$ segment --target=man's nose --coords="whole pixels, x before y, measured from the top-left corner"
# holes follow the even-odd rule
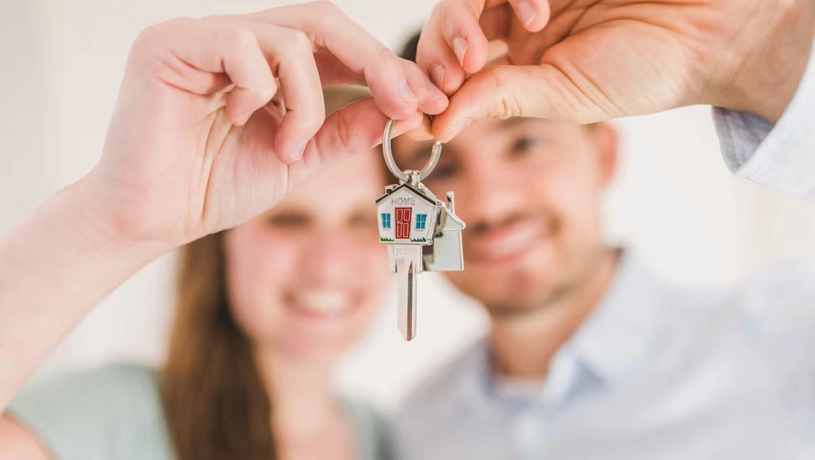
[[[504,221],[509,217],[523,211],[526,198],[522,185],[518,182],[519,178],[506,169],[497,165],[493,167],[488,166],[471,170],[463,179],[460,189],[456,191],[456,212],[472,229]]]

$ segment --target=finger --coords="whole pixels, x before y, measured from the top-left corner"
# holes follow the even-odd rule
[[[449,108],[434,119],[432,129],[434,136],[443,142],[448,141],[475,120],[486,118],[536,117],[571,123],[585,124],[605,120],[618,115],[612,107],[600,97],[589,95],[602,93],[593,90],[589,84],[576,86],[581,79],[575,75],[566,75],[556,66],[545,64],[532,66],[498,66],[489,68],[472,76],[451,100]]]
[[[443,37],[438,31],[433,22],[428,22],[421,34],[417,49],[416,61],[418,66],[428,74],[433,84],[442,90],[448,96],[452,95],[459,89],[465,78],[466,74],[453,51],[447,44]]]
[[[377,109],[376,102],[369,98],[348,105],[329,116],[320,130],[308,145],[302,162],[292,166],[292,181],[297,182],[320,169],[329,166],[354,154],[368,151],[381,143],[385,126],[389,118]],[[393,135],[398,136],[422,124],[423,115],[419,112],[415,112],[411,116],[397,122],[394,127]]]
[[[415,141],[424,141],[433,140],[431,129],[431,119],[424,115],[421,125],[420,125],[406,133],[406,136]]]
[[[509,48],[506,42],[500,41],[491,41],[489,45],[488,63],[484,66],[487,67],[498,64],[502,60],[506,60],[508,64],[508,58]]]
[[[147,29],[139,38],[139,45],[133,49],[145,50],[144,58],[155,60],[156,55],[162,56],[163,62],[175,62],[175,65],[211,74],[226,74],[234,86],[227,99],[226,108],[227,117],[236,125],[243,125],[255,111],[267,104],[277,91],[276,83],[266,60],[254,35],[246,29],[230,25],[190,19],[176,19]],[[195,92],[206,78],[194,81],[190,84],[182,80],[177,87]],[[214,77],[212,83],[218,80]]]
[[[422,33],[417,53],[417,63],[447,95],[451,95],[461,86],[467,74],[476,72],[487,62],[488,42],[479,24],[479,20],[485,6],[484,0],[442,0],[435,8]]]
[[[414,63],[405,60],[401,60],[405,74],[411,87],[424,87],[425,90],[418,106],[419,111],[431,115],[436,115],[442,113],[448,106],[449,101],[447,97],[444,93],[428,80],[427,75],[421,71],[419,67]]]
[[[277,76],[286,110],[276,134],[274,150],[280,160],[289,164],[300,160],[310,139],[317,133],[325,118],[325,108],[320,78],[313,54],[311,40],[300,31],[249,21],[239,23],[253,32],[269,64],[273,74]]]
[[[275,150],[282,161],[286,161],[284,155],[291,161],[299,161],[303,155],[308,142],[319,130],[325,120],[325,106],[319,74],[313,56],[309,39],[302,33],[290,31],[291,39],[281,43],[286,43],[290,54],[279,59],[276,71],[280,84],[287,110],[278,129],[278,133],[275,139]]]
[[[335,4],[328,2],[316,2],[308,4],[288,6],[243,16],[247,19],[299,30],[309,36],[317,51],[326,50],[340,61],[369,87],[378,106],[385,115],[398,119],[410,118],[422,104],[434,105],[435,95],[431,94],[426,83],[409,80],[401,61],[396,55],[366,31],[343,14]]]
[[[510,3],[520,24],[527,30],[531,32],[537,32],[543,29],[549,20],[550,12],[549,0],[509,0]]]

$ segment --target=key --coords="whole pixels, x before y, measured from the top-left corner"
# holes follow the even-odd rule
[[[389,246],[388,258],[391,270],[397,274],[398,316],[398,327],[406,341],[410,341],[416,336],[417,314],[417,276],[424,271],[459,271],[464,269],[461,233],[466,225],[455,215],[453,192],[447,192],[446,202],[441,201],[421,183],[434,169],[440,157],[442,146],[438,141],[433,147],[428,164],[420,171],[403,171],[396,165],[391,148],[391,134],[394,120],[390,120],[386,126],[383,141],[383,153],[388,169],[400,180],[398,184],[386,186],[386,193],[376,201],[379,218],[380,242]]]

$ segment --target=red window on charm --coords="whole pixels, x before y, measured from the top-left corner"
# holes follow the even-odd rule
[[[395,208],[396,218],[395,237],[398,239],[407,239],[410,237],[411,223],[412,212],[412,208]]]

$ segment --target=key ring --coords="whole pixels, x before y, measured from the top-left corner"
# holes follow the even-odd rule
[[[384,158],[388,168],[396,178],[404,182],[408,182],[410,177],[410,171],[404,171],[399,168],[394,159],[391,146],[392,134],[392,130],[396,120],[390,119],[387,123],[384,132],[382,145]],[[419,173],[419,182],[425,179],[432,173],[439,161],[442,149],[442,143],[438,141],[432,146],[431,157],[428,162]]]

